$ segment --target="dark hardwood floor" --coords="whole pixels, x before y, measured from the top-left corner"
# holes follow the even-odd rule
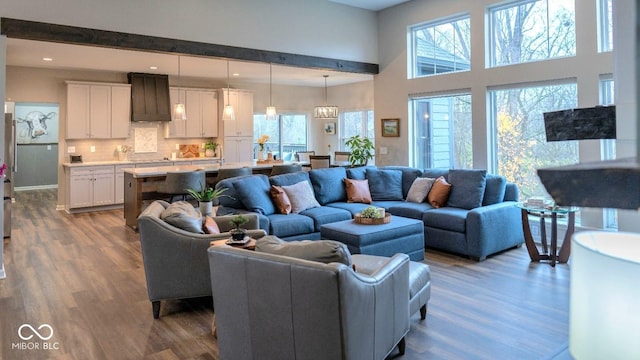
[[[154,321],[147,296],[138,235],[124,225],[123,212],[119,210],[71,215],[56,210],[56,190],[16,192],[16,202],[13,206],[13,232],[4,249],[6,279],[0,281],[0,359],[218,359],[217,342],[210,334],[213,311],[210,298],[163,303],[160,319]],[[455,256],[432,251],[426,252],[426,262],[431,266],[433,286],[426,321],[420,321],[418,314],[412,315],[405,359],[567,359],[569,270],[565,263],[553,268],[547,264],[531,263],[524,247],[500,254],[479,263]],[[49,323],[54,335],[45,341],[35,337],[29,340],[20,340],[19,329],[24,323],[36,327]],[[25,326],[21,333],[25,338],[36,333]],[[37,331],[45,337],[51,333],[46,327]],[[21,348],[37,345],[39,349]]]

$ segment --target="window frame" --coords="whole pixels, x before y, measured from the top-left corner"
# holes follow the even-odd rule
[[[290,116],[303,116],[305,125],[304,138],[304,148],[301,147],[295,151],[307,151],[309,147],[309,114],[304,112],[295,112],[279,112],[276,116],[276,120],[278,123],[278,137],[277,141],[278,145],[277,150],[277,154],[283,154],[285,145],[283,143],[283,136],[284,132],[283,121],[283,117]],[[262,134],[256,133],[255,125],[254,125],[254,129],[252,141],[252,150],[255,159],[258,146],[257,140]],[[263,117],[265,122],[270,120],[266,120],[266,115],[263,113],[254,113],[253,118],[255,124],[256,120],[256,117]],[[279,155],[278,159],[282,159]]]
[[[347,139],[346,134],[345,125],[345,118],[346,114],[360,113],[361,117],[361,128],[363,129],[363,133],[357,134],[363,137],[368,137],[375,144],[375,125],[374,110],[370,109],[365,110],[341,111],[338,118],[338,151],[351,151],[344,144]],[[367,136],[370,129],[374,136]],[[371,127],[369,127],[369,122],[371,122]]]

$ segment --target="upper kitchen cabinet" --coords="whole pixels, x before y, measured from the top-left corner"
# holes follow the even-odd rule
[[[131,89],[129,84],[92,83],[67,81],[67,114],[66,139],[94,139],[125,138],[129,136]]]
[[[216,90],[200,89],[170,88],[170,95],[172,108],[176,103],[181,103],[185,105],[186,121],[174,120],[167,124],[165,130],[165,137],[170,138],[193,138],[218,137],[218,102]]]
[[[231,104],[234,109],[235,117],[235,121],[219,121],[223,129],[222,131],[225,137],[236,137],[240,136],[244,137],[249,136],[253,137],[253,92],[247,90],[229,89],[220,89],[219,118],[222,119],[222,112],[226,104]]]

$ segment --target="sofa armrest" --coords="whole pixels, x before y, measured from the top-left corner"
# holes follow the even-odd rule
[[[468,254],[473,257],[477,257],[478,260],[484,260],[486,256],[495,252],[522,244],[524,239],[520,209],[516,207],[516,201],[506,201],[496,204],[484,206],[469,211],[466,221],[466,231]]]

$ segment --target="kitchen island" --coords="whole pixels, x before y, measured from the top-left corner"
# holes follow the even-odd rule
[[[205,171],[207,177],[216,177],[219,169],[224,168],[226,169],[248,167],[252,168],[253,173],[269,174],[274,165],[287,164],[296,164],[299,162],[258,163],[255,161],[251,162],[226,163],[222,165],[216,164],[201,164],[164,166],[124,169],[124,215],[126,225],[136,229],[137,227],[137,218],[142,211],[143,201],[148,200],[152,200],[156,197],[158,185],[164,181],[167,172],[186,171],[195,171],[200,170]]]

